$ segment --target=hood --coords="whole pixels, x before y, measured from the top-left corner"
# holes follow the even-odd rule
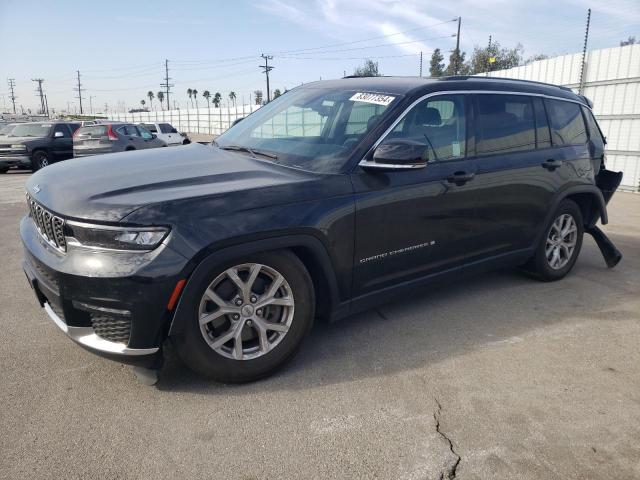
[[[221,196],[233,193],[303,182],[317,179],[318,175],[254,159],[243,153],[224,151],[214,147],[195,143],[188,146],[144,150],[92,156],[74,159],[54,164],[35,173],[26,183],[27,192],[37,201],[52,211],[64,217],[85,220],[116,222],[135,210],[148,205],[197,197]]]

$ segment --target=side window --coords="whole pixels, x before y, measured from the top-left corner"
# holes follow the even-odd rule
[[[122,127],[118,127],[116,130],[117,133],[123,135],[129,135],[127,130],[126,126],[120,126]]]
[[[580,107],[577,103],[559,100],[545,99],[551,130],[552,140],[555,146],[584,144],[587,140],[586,130]]]
[[[381,105],[363,103],[361,102],[354,102],[354,103],[345,126],[345,135],[359,135],[364,133],[375,125],[386,107]]]
[[[130,136],[134,136],[139,137],[140,135],[137,129],[134,125],[125,125],[125,130],[126,134]]]
[[[466,152],[466,126],[465,103],[467,97],[463,95],[443,95],[424,100],[416,105],[402,120],[389,135],[388,139],[405,139],[423,143],[429,152],[429,159],[437,161],[443,161],[456,159],[464,157]]]
[[[150,132],[155,133],[157,133],[156,125],[154,124],[141,124],[142,128],[143,127]]]
[[[604,143],[604,138],[599,127],[591,110],[590,110],[585,107],[581,107],[586,120],[589,133],[589,138],[593,141],[597,143]]]
[[[533,105],[534,105],[536,129],[536,140],[537,148],[549,148],[551,145],[551,139],[548,121],[546,113],[542,99],[538,97],[532,97]]]
[[[496,154],[508,152],[522,151],[535,149],[535,126],[533,106],[531,98],[527,96],[488,94],[477,94],[478,104],[478,126],[479,134],[477,149],[477,154]]]
[[[69,138],[71,137],[71,133],[69,129],[66,124],[56,124],[54,130],[54,135],[59,132],[63,132],[63,138]]]
[[[164,134],[173,133],[173,127],[169,124],[165,123],[161,123],[160,125],[159,123],[160,132]]]
[[[139,126],[137,127],[140,133],[140,135],[143,139],[148,140],[153,138],[153,136],[146,128]]]

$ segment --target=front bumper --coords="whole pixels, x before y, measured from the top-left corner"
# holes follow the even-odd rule
[[[0,168],[18,166],[31,167],[31,160],[28,154],[22,155],[0,155]]]
[[[161,345],[166,336],[173,313],[167,310],[167,303],[178,280],[182,278],[187,264],[187,260],[165,244],[148,253],[97,251],[82,248],[70,249],[65,253],[60,252],[46,242],[37,231],[31,217],[24,217],[20,226],[24,250],[23,268],[40,304],[58,327],[77,344],[97,355],[124,363],[148,367],[158,366],[161,359]]]

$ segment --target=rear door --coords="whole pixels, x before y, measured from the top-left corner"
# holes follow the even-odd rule
[[[559,151],[551,146],[549,127],[542,99],[536,95],[492,94],[475,94],[476,128],[477,176],[474,186],[477,201],[475,227],[475,239],[470,248],[468,260],[469,264],[491,257],[504,256],[507,261],[509,255],[532,247],[541,228],[554,195],[562,183],[554,162],[560,159]]]

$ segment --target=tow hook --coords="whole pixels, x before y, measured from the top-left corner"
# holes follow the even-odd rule
[[[619,263],[622,258],[622,254],[600,228],[596,226],[585,228],[585,232],[591,235],[596,242],[603,256],[608,268],[613,268]]]

